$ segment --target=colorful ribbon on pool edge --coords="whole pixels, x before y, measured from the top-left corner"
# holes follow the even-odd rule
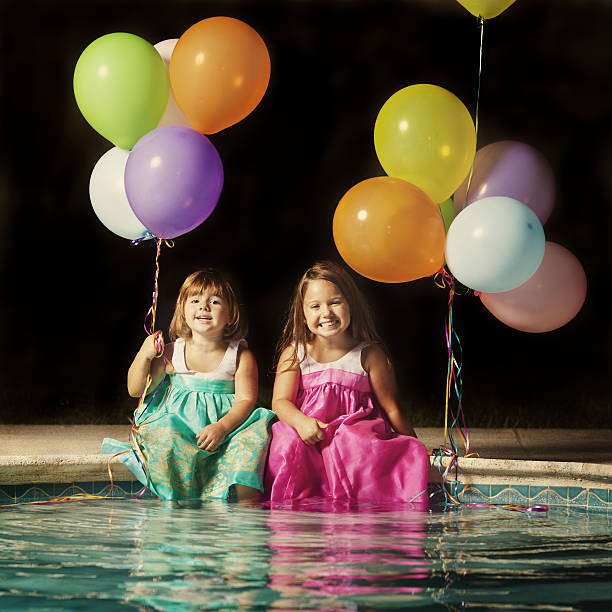
[[[434,282],[441,288],[449,288],[448,315],[445,324],[445,336],[447,347],[448,360],[445,401],[444,430],[444,442],[438,449],[433,449],[434,462],[440,473],[441,488],[445,498],[445,507],[449,505],[462,505],[479,508],[489,507],[490,508],[499,507],[510,510],[531,512],[535,511],[539,512],[548,510],[548,506],[540,505],[530,506],[507,504],[466,503],[459,500],[459,496],[453,490],[458,483],[458,457],[468,458],[479,454],[470,450],[470,442],[462,402],[462,392],[463,384],[461,375],[462,365],[462,350],[460,340],[453,323],[453,304],[456,291],[454,277],[443,267],[434,277]],[[453,435],[455,428],[461,438],[465,451],[461,456]],[[451,400],[453,388],[457,399],[457,414],[453,413]],[[442,471],[442,461],[445,456],[450,458],[447,467]],[[450,481],[449,476],[454,468],[455,472],[455,481]],[[448,427],[448,415],[450,411],[452,422]],[[457,342],[458,352],[453,347],[453,341]],[[447,446],[447,437],[449,442]]]

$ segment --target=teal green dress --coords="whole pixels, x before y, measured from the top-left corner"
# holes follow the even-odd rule
[[[175,342],[172,363],[175,374],[165,377],[153,394],[145,400],[146,406],[137,419],[137,440],[146,468],[129,444],[106,438],[102,445],[102,453],[111,454],[128,451],[119,457],[142,484],[164,500],[176,500],[218,498],[227,499],[232,485],[237,484],[248,486],[263,492],[263,475],[270,439],[270,426],[275,417],[271,411],[262,407],[256,407],[246,421],[228,435],[213,453],[198,448],[196,435],[204,426],[216,422],[228,412],[234,403],[235,391],[234,377],[238,350],[243,340],[231,341],[219,366],[214,372],[206,373],[190,371],[186,367],[184,354],[185,342],[180,338]]]

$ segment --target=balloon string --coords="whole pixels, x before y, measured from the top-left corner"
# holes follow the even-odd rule
[[[484,19],[481,15],[478,19],[480,30],[480,39],[479,62],[477,90],[476,100],[475,121],[475,128],[476,144],[478,139],[479,117],[480,94],[481,88],[482,63],[483,55],[484,20]],[[468,196],[475,165],[475,156],[474,156],[468,177],[466,192],[465,206],[469,204]]]
[[[146,477],[146,484],[136,497],[140,497],[149,488],[150,476],[146,458],[142,450],[142,435],[139,429],[150,421],[154,415],[139,423],[138,420],[155,397],[161,388],[161,381],[145,405],[145,399],[153,379],[149,372],[132,417],[129,438],[131,449],[114,455],[108,463],[107,467],[111,484],[109,496],[113,486],[113,479],[110,465],[110,461],[116,456],[131,452],[141,467]],[[163,357],[167,368],[172,369],[172,365],[163,354],[165,349],[162,332],[155,330],[155,322],[159,291],[159,274],[160,268],[159,263],[162,241],[171,249],[175,244],[170,240],[164,240],[158,237],[154,237],[156,245],[155,267],[152,300],[152,304],[144,319],[144,328],[146,333],[153,336],[156,358]],[[172,375],[170,375],[168,388],[160,404],[158,410],[164,405],[172,387]],[[150,324],[146,323],[150,317]]]
[[[460,456],[458,447],[453,436],[453,430],[457,431],[465,449],[464,458],[479,455],[470,451],[470,441],[464,414],[462,400],[463,383],[461,374],[462,366],[462,349],[460,340],[453,323],[453,306],[454,298],[457,293],[454,276],[443,267],[434,277],[435,284],[442,289],[449,287],[448,314],[445,324],[445,334],[448,358],[445,400],[444,431],[444,444],[433,451],[435,465],[437,461],[440,474],[441,487],[445,497],[445,505],[464,505],[472,507],[501,507],[497,505],[481,503],[462,503],[459,499],[459,488],[451,485],[458,485],[458,460]],[[478,138],[480,96],[482,68],[484,27],[484,18],[479,15],[480,39],[479,66],[475,118],[475,130],[476,142]],[[530,512],[549,510],[546,506],[501,505],[504,509]],[[474,156],[468,178],[466,192],[466,206],[468,203],[468,195],[476,161]],[[454,391],[457,401],[457,415],[453,412],[451,399]],[[446,470],[442,471],[442,457],[450,457]],[[454,467],[455,481],[449,481]],[[457,352],[453,346],[453,341],[457,342]],[[449,412],[452,420],[449,427]]]
[[[448,483],[449,475],[454,468],[456,481],[458,476],[458,464],[459,450],[453,434],[455,429],[463,443],[465,452],[462,456],[466,457],[476,454],[470,452],[470,442],[462,404],[462,349],[459,337],[454,327],[453,314],[453,308],[454,298],[457,293],[454,276],[443,267],[434,277],[434,281],[439,288],[449,288],[448,313],[445,323],[445,335],[448,357],[445,396],[444,431],[443,445],[438,449],[434,449],[434,454],[439,460],[439,469],[441,473],[441,484],[447,504],[461,504],[452,493],[452,486]],[[456,416],[452,408],[453,389],[456,396],[458,406]],[[442,474],[442,457],[450,457],[450,461]],[[453,347],[456,342],[457,350]],[[449,426],[449,413],[451,422]]]
[[[500,507],[507,510],[530,512],[544,512],[548,510],[548,506],[540,505],[529,506],[525,505],[503,505],[480,503],[465,503],[460,500],[460,492],[458,474],[460,457],[465,458],[479,456],[477,452],[470,451],[470,440],[463,409],[462,394],[463,385],[461,373],[462,369],[462,346],[454,325],[453,316],[453,305],[455,296],[463,294],[457,291],[455,278],[443,267],[434,277],[434,281],[439,288],[449,288],[448,313],[445,323],[445,336],[447,347],[448,360],[445,401],[444,430],[444,440],[443,445],[433,451],[434,459],[434,464],[440,472],[440,483],[444,498],[445,507],[463,505],[476,508],[491,508]],[[461,455],[452,431],[457,432],[463,444],[465,452]],[[457,403],[457,410],[455,415],[452,407],[453,390]],[[442,461],[445,457],[449,458],[446,468],[442,470]]]
[[[141,449],[142,443],[142,435],[139,429],[150,421],[154,415],[139,423],[138,420],[159,391],[161,387],[161,381],[145,405],[145,399],[153,379],[149,372],[133,415],[130,432],[130,444],[135,457],[146,475],[147,479],[145,489],[149,487],[150,478],[146,458]],[[154,282],[152,305],[145,316],[144,328],[148,335],[153,335],[153,342],[156,349],[155,353],[156,359],[163,356],[166,367],[172,369],[172,365],[164,355],[164,347],[163,334],[159,331],[155,331],[155,323],[159,289],[159,262],[161,251],[162,239],[155,237],[156,247]],[[170,375],[168,388],[160,404],[158,410],[164,405],[172,387],[172,375]],[[172,249],[174,244],[171,240],[164,240],[167,246]],[[150,325],[146,323],[150,317]]]
[[[148,335],[155,333],[155,323],[159,286],[158,288],[159,268],[159,261],[161,250],[162,239],[155,237],[156,247],[155,265],[154,286],[152,297],[152,304],[144,319],[144,328]],[[148,327],[147,320],[150,316],[150,323]]]

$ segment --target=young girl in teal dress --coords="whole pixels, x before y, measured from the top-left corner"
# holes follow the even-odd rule
[[[216,498],[257,499],[263,490],[262,477],[269,444],[269,428],[275,414],[262,407],[256,407],[258,384],[257,364],[244,339],[246,328],[235,293],[227,280],[217,270],[207,269],[192,274],[185,280],[180,290],[170,328],[170,338],[175,341],[164,347],[163,354],[159,356],[156,348],[161,332],[147,336],[129,369],[127,384],[131,397],[140,397],[150,376],[150,383],[141,413],[136,416],[136,440],[145,461],[139,460],[134,450],[119,456],[139,480],[163,500],[178,500]],[[105,438],[102,448],[103,453],[116,453],[131,449],[129,445]]]

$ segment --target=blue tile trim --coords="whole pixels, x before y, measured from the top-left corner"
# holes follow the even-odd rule
[[[612,510],[612,490],[597,488],[591,489],[579,487],[528,485],[481,484],[475,485],[453,481],[448,483],[450,491],[463,503],[488,503],[494,505],[520,505],[527,506],[540,505],[574,507],[597,510]],[[434,495],[431,500],[436,500],[438,496]]]
[[[15,503],[15,485],[2,485],[0,488],[0,503],[4,504]]]
[[[568,487],[549,487],[549,505],[568,505]]]
[[[606,489],[589,489],[588,492],[588,496],[587,507],[592,508],[602,508],[611,507],[612,509],[612,504],[609,503],[609,499],[610,491]]]
[[[39,501],[48,501],[57,497],[65,497],[84,494],[104,496],[110,494],[110,482],[89,482],[55,483],[36,483],[17,485],[0,485],[0,505]],[[108,497],[112,498],[136,496],[142,489],[142,485],[136,481],[122,481],[114,483],[113,490]],[[158,498],[147,489],[140,497],[150,499]]]
[[[532,505],[548,505],[548,487],[544,486],[537,486],[529,485],[529,503]]]
[[[53,485],[43,484],[29,484],[25,485],[15,485],[15,503],[38,501],[44,501],[52,497]]]
[[[509,499],[509,504],[520,505],[530,505],[529,490],[529,485],[517,485],[508,487]]]
[[[509,485],[497,485],[491,485],[491,496],[490,503],[501,504],[510,504]]]
[[[486,503],[500,505],[512,504],[523,505],[539,505],[577,507],[599,511],[612,511],[612,489],[531,485],[487,484],[471,484],[452,481],[448,485],[453,495],[464,503]],[[142,488],[138,481],[117,481],[110,492],[110,482],[81,482],[49,484],[45,483],[34,483],[22,485],[0,485],[0,504],[11,504],[32,501],[46,501],[58,496],[71,496],[77,494],[109,495],[110,498],[125,497],[129,498],[138,495]],[[430,490],[433,494],[432,501],[444,498],[438,483],[430,483]],[[155,495],[148,490],[140,497],[147,499],[156,499]]]

